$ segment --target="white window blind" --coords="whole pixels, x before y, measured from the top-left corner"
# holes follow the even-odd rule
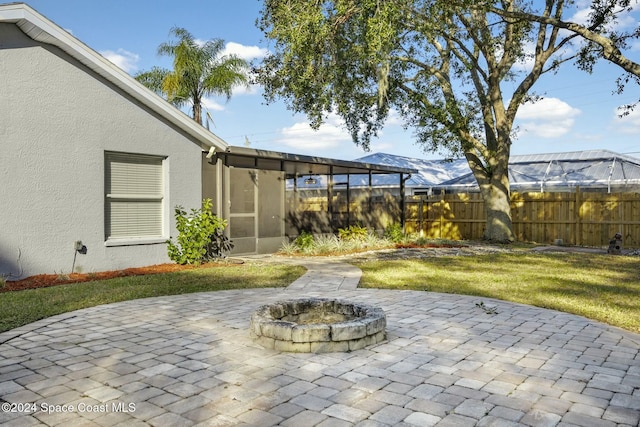
[[[106,239],[138,237],[162,237],[163,201],[163,157],[123,153],[105,152],[106,171],[105,184],[106,201],[105,212],[106,223],[105,227]]]

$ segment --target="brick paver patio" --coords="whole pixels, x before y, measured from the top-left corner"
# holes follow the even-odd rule
[[[4,426],[236,426],[432,426],[637,426],[640,421],[640,336],[569,314],[499,301],[471,297],[422,292],[356,289],[360,271],[346,264],[304,261],[310,272],[285,289],[237,290],[154,298],[110,304],[58,315],[0,335],[0,424]],[[259,347],[249,336],[249,318],[254,309],[265,303],[299,296],[329,296],[380,306],[387,313],[387,341],[350,353],[305,354],[281,353]],[[490,314],[475,304],[481,301],[498,313]]]

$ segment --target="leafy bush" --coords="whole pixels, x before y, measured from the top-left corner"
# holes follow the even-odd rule
[[[233,245],[223,232],[227,225],[226,220],[219,218],[211,212],[212,204],[210,198],[202,201],[202,209],[192,209],[188,214],[181,205],[175,207],[176,227],[179,233],[175,244],[171,239],[167,241],[169,258],[179,264],[193,264],[197,265],[217,258],[224,257],[224,253],[232,249]]]
[[[348,241],[355,240],[365,240],[369,234],[367,228],[359,225],[351,225],[346,228],[338,228],[338,236],[340,240]]]
[[[301,250],[307,250],[311,248],[313,246],[314,242],[314,237],[311,233],[304,231],[302,231],[298,237],[294,240],[294,245]]]
[[[384,237],[391,241],[395,243],[399,243],[403,241],[405,237],[402,227],[402,225],[398,223],[395,223],[388,226],[384,231]]]

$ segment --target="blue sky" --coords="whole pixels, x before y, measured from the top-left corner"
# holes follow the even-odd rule
[[[258,60],[268,52],[269,45],[255,25],[262,3],[258,0],[33,0],[26,3],[131,74],[157,66],[170,67],[170,59],[156,55],[158,45],[169,40],[169,29],[174,26],[184,27],[199,40],[219,38],[226,41],[228,50],[250,60]],[[640,99],[640,87],[630,87],[621,95],[613,95],[615,80],[621,73],[617,67],[602,61],[595,67],[592,75],[577,70],[568,63],[556,74],[543,76],[534,88],[536,92],[544,95],[545,99],[535,104],[523,106],[518,115],[518,136],[512,147],[512,154],[526,154],[594,149],[603,149],[640,156],[640,108],[623,119],[617,118],[617,106]],[[305,115],[295,115],[281,103],[266,105],[259,87],[237,91],[228,103],[225,99],[208,99],[206,105],[214,120],[211,130],[232,145],[245,145],[247,139],[251,147],[279,151],[351,160],[368,154],[356,146],[341,126],[339,118],[333,117],[318,132],[311,130]],[[392,117],[379,137],[372,141],[371,151],[431,159],[442,158],[442,154],[424,152],[414,141],[411,131],[403,130],[400,122]],[[624,17],[620,25],[637,26],[640,13]],[[640,43],[636,43],[627,53],[632,60],[640,61]],[[574,18],[579,19],[583,11],[577,10]]]

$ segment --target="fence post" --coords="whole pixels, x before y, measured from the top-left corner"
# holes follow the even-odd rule
[[[444,210],[445,200],[444,202],[445,195],[445,191],[443,188],[441,191],[440,203],[439,204],[440,211],[439,230],[439,238],[443,240],[444,216]]]
[[[401,223],[403,234],[406,234],[406,204],[405,183],[406,179],[409,179],[411,175],[409,175],[405,180],[404,173],[400,173],[400,199],[401,207],[400,205],[401,211]]]
[[[576,237],[575,241],[576,245],[581,246],[582,244],[582,225],[581,202],[581,196],[580,187],[576,185],[575,202],[574,210],[575,212],[575,229]]]
[[[419,236],[420,238],[424,237],[425,220],[424,217],[424,206],[425,202],[423,198],[425,196],[420,196],[420,198],[418,204],[418,224]]]

